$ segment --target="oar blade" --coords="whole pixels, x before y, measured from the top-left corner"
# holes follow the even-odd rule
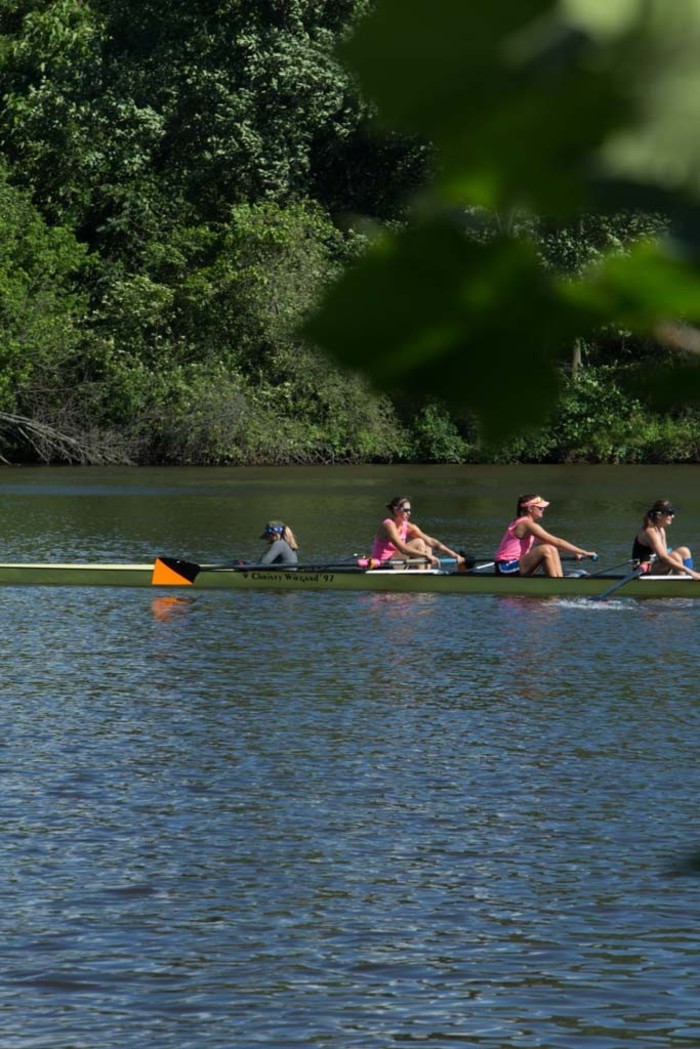
[[[183,586],[192,585],[201,570],[201,565],[175,558],[162,556],[155,560],[151,581],[152,586]]]

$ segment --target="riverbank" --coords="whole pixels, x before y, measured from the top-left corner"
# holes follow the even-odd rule
[[[48,431],[40,420],[36,436],[28,424],[0,431],[0,449],[7,462],[33,462],[156,466],[223,465],[260,466],[358,464],[684,464],[700,462],[700,411],[691,407],[664,413],[649,409],[623,386],[624,372],[611,367],[588,368],[563,379],[563,394],[549,417],[534,419],[532,429],[500,446],[484,446],[473,421],[467,414],[458,417],[436,402],[418,403],[374,395],[358,377],[340,376],[327,363],[312,392],[308,376],[301,385],[277,387],[267,380],[254,388],[237,376],[182,384],[169,384],[153,391],[140,412],[108,424],[98,414],[87,430],[71,423],[66,431]]]

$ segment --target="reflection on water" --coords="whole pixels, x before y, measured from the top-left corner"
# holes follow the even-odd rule
[[[169,596],[171,595],[152,599],[151,606],[153,618],[161,621],[170,619],[187,614],[194,602],[194,598],[185,598],[178,596]]]
[[[3,720],[0,891],[4,966],[0,976],[1,1045],[21,1049],[231,1049],[232,1046],[385,1049],[406,1044],[616,1049],[694,1044],[700,1020],[696,1001],[700,881],[693,860],[696,850],[699,710],[694,665],[700,601],[587,602],[463,596],[201,592],[154,596],[149,590],[3,589]],[[185,499],[177,506],[179,472],[167,474],[167,513],[156,495],[142,517],[73,483],[94,513],[73,535],[71,523],[81,517],[52,474],[55,489],[44,509],[63,555],[111,542],[222,556],[274,500],[236,479],[236,516],[225,483],[188,474]],[[353,519],[342,477],[317,488],[347,536],[371,523],[375,503],[386,502],[384,489],[417,491],[428,524],[440,507],[440,532],[454,536],[465,519],[460,487],[442,472],[433,488],[430,471],[395,482],[381,479],[382,499],[365,477]],[[501,499],[494,476],[467,475],[488,518]],[[558,478],[562,503],[596,506],[563,475]],[[198,483],[208,501],[208,512],[187,517]],[[9,542],[36,551],[37,533],[17,531]],[[334,537],[307,533],[327,557]],[[293,485],[282,486],[279,502],[293,499]],[[591,528],[611,532],[610,519]]]

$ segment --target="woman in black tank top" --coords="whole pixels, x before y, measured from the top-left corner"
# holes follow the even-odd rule
[[[700,574],[694,571],[692,554],[688,546],[680,546],[674,549],[669,549],[665,529],[672,524],[676,512],[669,500],[661,499],[656,501],[644,517],[641,528],[635,536],[632,553],[633,560],[643,563],[649,562],[653,559],[653,574],[683,574],[695,579],[700,579]]]

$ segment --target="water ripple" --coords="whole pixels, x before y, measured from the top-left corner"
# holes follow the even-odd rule
[[[699,848],[696,824],[698,707],[693,675],[668,672],[682,658],[690,668],[700,610],[664,606],[662,633],[658,611],[614,602],[593,616],[575,603],[289,594],[196,594],[165,615],[148,593],[48,592],[37,594],[3,592],[6,629],[0,808],[3,836],[0,926],[5,954],[0,989],[2,1044],[10,1049],[142,1049],[225,1049],[254,1046],[380,1049],[410,1045],[594,1049],[691,1044],[698,1036],[697,968],[700,883],[685,861]]]

